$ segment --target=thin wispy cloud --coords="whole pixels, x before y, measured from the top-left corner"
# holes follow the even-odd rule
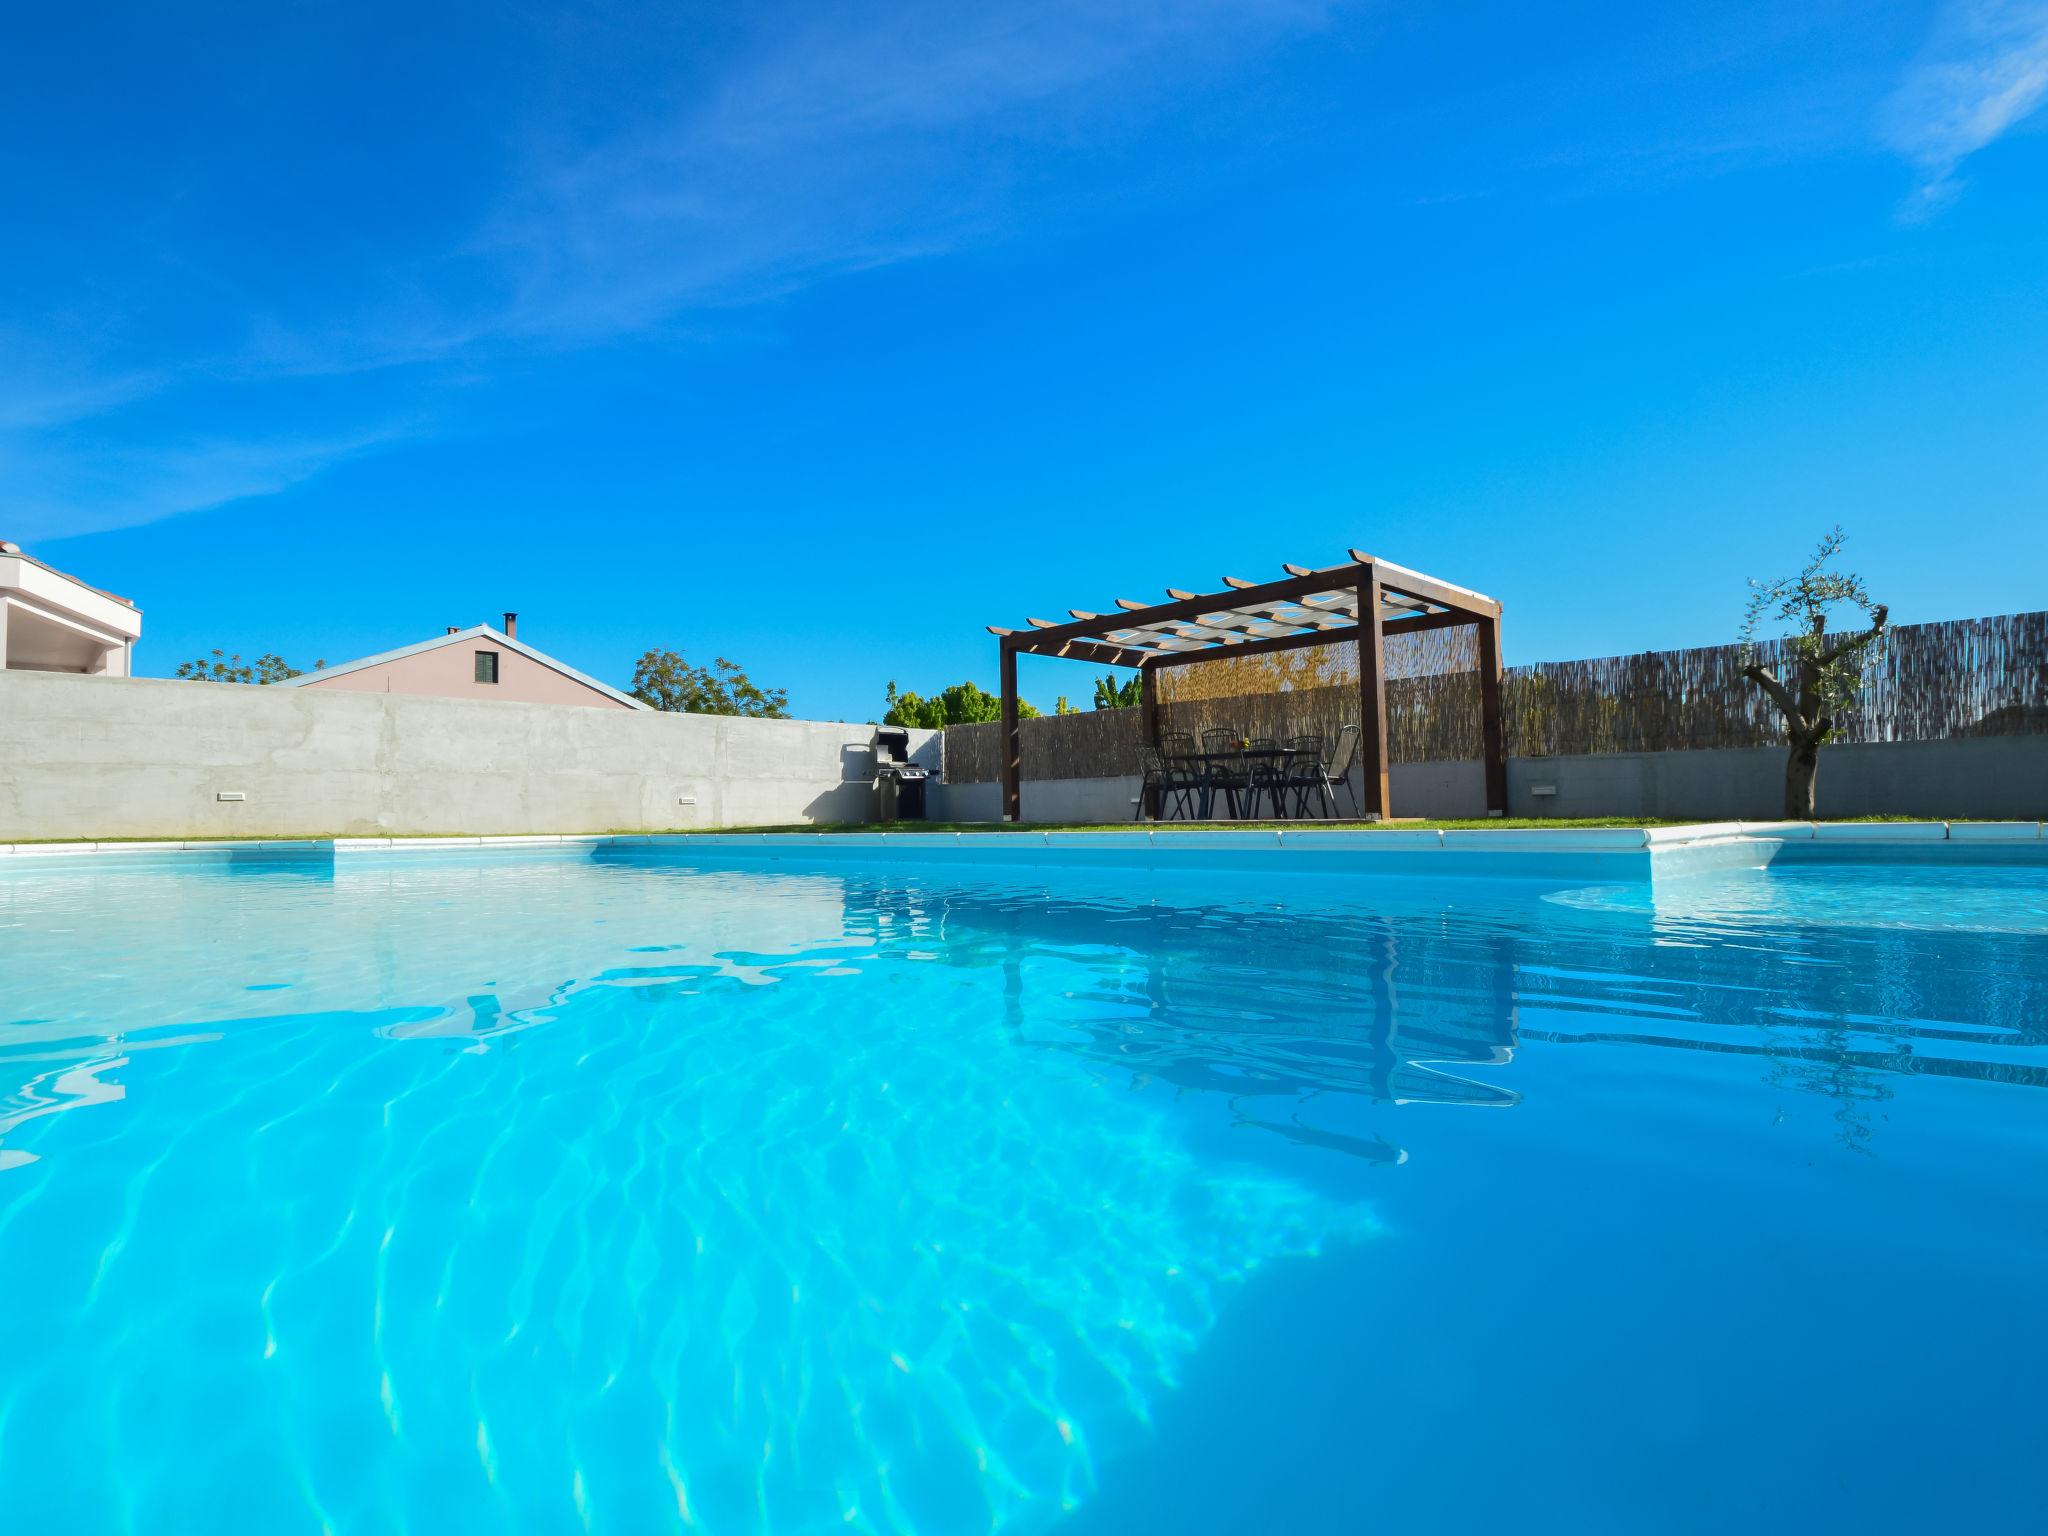
[[[1080,125],[1108,136],[1205,69],[1244,69],[1260,51],[1315,30],[1332,8],[1318,0],[1046,0],[1019,8],[927,3],[822,22],[757,49],[682,107],[595,144],[556,149],[523,168],[495,214],[423,281],[446,302],[390,308],[378,322],[298,343],[306,357],[410,362],[501,346],[576,347],[656,328],[687,312],[763,301],[831,276],[930,257],[1000,235],[1015,213],[1010,168],[1016,146],[1072,143],[1076,159],[1091,152]]]
[[[297,311],[229,316],[240,341],[145,369],[89,369],[0,393],[0,466],[8,470],[7,517],[21,536],[52,538],[139,523],[289,489],[344,458],[402,441],[410,425],[333,431],[323,381],[378,372],[419,421],[506,362],[685,329],[713,313],[782,296],[834,275],[921,259],[1001,237],[1021,220],[1014,167],[1020,145],[1085,159],[1203,77],[1247,68],[1262,51],[1315,31],[1337,0],[1045,0],[1019,7],[930,2],[826,19],[758,37],[638,119],[614,114],[604,134],[539,131],[541,147],[487,173],[501,182],[494,211],[454,246],[392,255],[348,292],[284,285]],[[132,422],[175,403],[185,418],[238,420],[241,431],[186,435]],[[252,389],[262,394],[271,436],[234,414]]]
[[[134,526],[286,490],[349,458],[392,445],[422,431],[427,418],[391,408],[370,423],[337,421],[332,410],[303,413],[325,418],[311,428],[277,403],[275,380],[237,378],[238,360],[218,357],[188,359],[175,367],[133,366],[83,344],[92,326],[80,325],[72,354],[63,357],[17,329],[0,335],[0,350],[12,365],[0,372],[0,523],[9,538],[43,541]]]
[[[1920,183],[1901,207],[1900,216],[1910,222],[1930,217],[1954,201],[1964,185],[1958,173],[1964,160],[2006,134],[2048,100],[2048,0],[1958,0],[1943,11],[1927,48],[1913,63],[1883,111],[1882,129],[1886,142],[1920,169]]]
[[[106,413],[163,387],[162,376],[150,370],[130,370],[61,377],[39,376],[24,372],[0,379],[0,434],[46,430]]]
[[[329,436],[221,437],[90,446],[30,444],[0,438],[0,478],[8,488],[3,511],[7,537],[26,542],[63,538],[144,524],[286,491],[346,460],[400,441],[408,434],[402,427],[384,427]]]

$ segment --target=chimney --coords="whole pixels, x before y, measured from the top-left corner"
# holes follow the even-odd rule
[[[446,634],[453,635],[459,632],[458,626],[446,626]]]
[[[517,621],[518,617],[517,613],[508,611],[503,614],[503,631],[508,639],[516,639]]]

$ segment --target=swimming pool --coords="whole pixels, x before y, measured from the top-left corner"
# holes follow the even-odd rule
[[[336,859],[24,860],[0,869],[0,1507],[19,1532],[1077,1532],[2041,1528],[2048,1324],[2048,865],[1924,860],[1907,848],[1648,882],[1468,873],[1390,877],[1199,868],[1035,867],[625,848]]]

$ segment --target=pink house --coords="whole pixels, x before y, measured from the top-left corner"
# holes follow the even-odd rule
[[[440,637],[304,674],[276,686],[501,700],[605,708],[646,709],[647,705],[517,640],[517,614],[507,612],[503,631],[482,624],[463,630],[451,627]]]

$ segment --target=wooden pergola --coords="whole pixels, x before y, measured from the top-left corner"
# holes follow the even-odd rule
[[[1017,656],[1027,653],[1139,669],[1143,737],[1158,745],[1158,675],[1165,668],[1212,660],[1356,641],[1359,660],[1359,717],[1365,773],[1361,810],[1373,819],[1390,812],[1384,653],[1384,637],[1471,624],[1477,628],[1486,804],[1490,814],[1504,814],[1506,802],[1500,691],[1500,603],[1475,592],[1353,550],[1347,563],[1318,569],[1287,563],[1283,579],[1262,583],[1226,576],[1224,592],[1199,594],[1168,588],[1168,602],[1147,605],[1119,597],[1114,615],[1072,609],[1065,624],[1032,617],[1026,630],[987,626],[1000,642],[1003,815],[1011,821],[1021,820],[1021,749],[1017,707]]]

